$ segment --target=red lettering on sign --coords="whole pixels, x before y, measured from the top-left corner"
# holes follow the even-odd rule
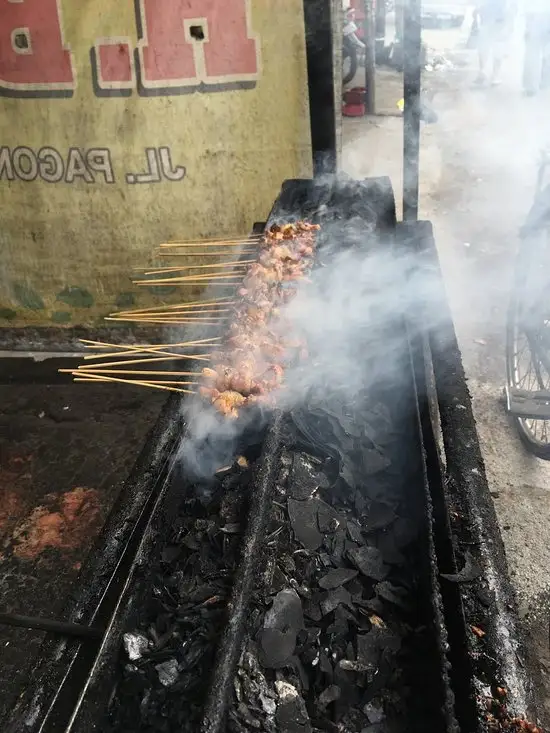
[[[71,96],[75,87],[75,81],[70,51],[63,45],[59,4],[57,0],[0,0],[0,94],[7,96],[27,96],[36,97]]]
[[[132,59],[131,43],[128,38],[105,38],[97,40],[92,51],[92,70],[94,78],[94,82],[98,89],[98,93],[102,91],[110,95],[120,94],[135,87],[135,78]]]
[[[155,90],[159,93],[175,93],[179,90],[185,91],[204,83],[211,85],[226,85],[241,82],[256,82],[260,65],[258,41],[251,31],[250,14],[250,0],[139,0],[140,16],[137,21],[141,26],[139,53],[141,83],[144,93]]]

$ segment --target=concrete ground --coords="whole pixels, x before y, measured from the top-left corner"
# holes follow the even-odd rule
[[[504,69],[502,86],[478,90],[472,84],[477,72],[475,53],[461,49],[463,34],[433,30],[426,34],[425,42],[446,54],[456,65],[438,72],[425,72],[423,81],[440,121],[422,129],[420,217],[433,223],[473,402],[479,436],[506,550],[508,562],[533,663],[533,675],[541,693],[540,724],[550,730],[550,651],[549,647],[550,575],[550,464],[527,454],[503,408],[502,391],[505,379],[505,321],[518,231],[533,198],[538,151],[550,143],[550,93],[525,100],[519,86],[521,59],[516,40]],[[396,103],[402,96],[402,81],[394,71],[378,70],[377,98],[379,117],[343,120],[343,169],[354,176],[391,175],[397,198],[401,199],[402,120],[396,115]]]

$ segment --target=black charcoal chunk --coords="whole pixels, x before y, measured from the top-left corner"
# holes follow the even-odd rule
[[[288,509],[292,530],[297,540],[308,550],[315,550],[319,548],[323,541],[323,536],[318,528],[317,517],[317,504],[314,500],[300,501],[288,498]]]
[[[328,504],[320,499],[316,499],[316,501],[318,512],[318,526],[321,532],[325,533],[330,532],[335,532],[344,522],[344,520],[336,510]]]
[[[324,616],[333,611],[341,604],[351,606],[351,595],[343,586],[328,592],[321,602],[321,610]]]
[[[341,695],[341,690],[339,686],[335,685],[331,685],[324,689],[321,693],[317,699],[317,705],[320,710],[323,711],[325,710],[327,706],[339,699]]]
[[[329,487],[330,483],[325,474],[321,471],[318,463],[309,456],[302,454],[294,454],[289,476],[289,495],[293,498],[299,500],[304,500],[312,497],[315,491],[320,488],[325,489]]]
[[[378,597],[391,603],[405,610],[409,610],[411,606],[407,591],[403,588],[394,585],[388,581],[378,583],[375,587],[375,591]]]
[[[350,560],[364,576],[372,579],[381,581],[388,575],[389,567],[385,564],[381,551],[374,547],[364,546],[347,552]]]
[[[364,467],[366,475],[372,475],[380,472],[388,468],[391,464],[390,459],[379,450],[375,448],[364,450],[363,459]]]
[[[326,590],[334,589],[343,585],[357,576],[358,572],[356,570],[345,568],[339,568],[328,571],[328,573],[319,579],[318,583],[320,587]]]
[[[276,714],[276,719],[279,733],[312,733],[312,727],[304,701],[295,686],[283,681],[276,681],[275,685],[279,698]]]
[[[258,639],[262,653],[262,664],[267,668],[276,669],[288,664],[295,651],[298,633],[304,626],[303,613],[301,599],[293,589],[284,589],[275,596],[272,606],[265,615],[263,628],[259,632]]]
[[[375,501],[372,501],[369,506],[368,512],[362,523],[363,529],[368,532],[372,532],[389,526],[396,518],[395,508],[386,503]]]
[[[277,669],[288,665],[294,653],[296,645],[296,638],[291,634],[287,634],[276,629],[262,629],[259,634],[259,642],[261,650],[261,661],[264,667],[268,669]]]

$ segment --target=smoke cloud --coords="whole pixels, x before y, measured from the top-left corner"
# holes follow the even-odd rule
[[[281,309],[280,335],[297,334],[307,344],[308,358],[286,368],[284,388],[276,396],[278,406],[286,412],[306,405],[316,395],[331,394],[348,403],[362,389],[392,384],[397,390],[410,369],[403,320],[420,303],[437,318],[436,309],[429,306],[433,293],[433,281],[415,276],[415,257],[397,249],[390,235],[383,239],[361,220],[343,225],[338,222],[328,222],[320,231],[317,263],[308,280],[301,283],[296,297]],[[237,422],[223,418],[198,400],[190,399],[185,404],[188,431],[180,451],[186,473],[195,479],[207,479],[256,439],[268,418],[268,411],[243,411]],[[286,221],[298,218],[288,215],[283,217]],[[197,331],[198,339],[205,334]]]

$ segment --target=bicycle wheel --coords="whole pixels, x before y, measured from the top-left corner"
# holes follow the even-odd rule
[[[521,241],[516,261],[516,275],[507,318],[506,353],[507,380],[509,388],[519,390],[524,394],[532,394],[550,391],[550,243],[547,230]],[[550,419],[537,419],[514,416],[517,431],[526,448],[533,454],[545,460],[550,460]]]

